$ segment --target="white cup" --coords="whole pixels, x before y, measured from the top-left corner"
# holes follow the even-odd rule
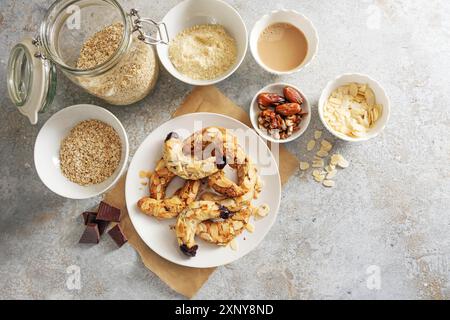
[[[272,74],[283,75],[291,74],[299,71],[311,63],[318,50],[319,38],[316,29],[310,20],[303,15],[293,10],[277,10],[265,15],[256,22],[250,34],[250,47],[252,55],[258,64],[264,69]],[[286,71],[280,71],[272,69],[263,63],[260,58],[258,51],[258,40],[263,30],[275,23],[289,23],[302,31],[306,38],[308,43],[308,52],[303,62],[294,69]]]

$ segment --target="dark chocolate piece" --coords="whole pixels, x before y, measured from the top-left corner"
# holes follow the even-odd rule
[[[95,212],[83,212],[83,217],[85,225],[86,225],[89,223],[94,223],[98,225],[98,228],[100,236],[103,235],[103,234],[109,225],[110,223],[109,221],[97,220],[97,213]]]
[[[84,232],[79,241],[79,243],[85,243],[96,244],[99,242],[100,236],[99,232],[98,225],[94,223],[88,223],[86,227]]]
[[[121,213],[120,209],[113,207],[102,201],[100,203],[96,219],[98,220],[107,221],[119,222],[120,220],[120,213]]]
[[[220,217],[223,219],[227,219],[233,216],[235,214],[229,210],[229,209],[224,206],[220,205],[219,208],[220,213]]]
[[[181,244],[180,247],[181,251],[186,255],[190,257],[195,257],[197,249],[198,249],[198,245],[195,245],[190,248],[185,244]]]
[[[179,139],[179,135],[175,132],[171,132],[166,136],[165,141],[165,142],[173,138],[174,139]]]
[[[220,155],[216,156],[216,165],[219,170],[222,170],[227,164],[227,159],[225,155]]]
[[[118,224],[112,228],[108,231],[108,233],[117,245],[120,247],[128,241],[126,237],[123,233],[119,225]]]
[[[82,213],[83,217],[85,226],[86,225],[89,223],[95,223],[97,213],[95,212],[84,212]]]

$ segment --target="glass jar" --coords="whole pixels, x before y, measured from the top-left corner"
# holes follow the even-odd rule
[[[12,49],[8,65],[8,89],[11,99],[23,114],[27,115],[32,123],[37,123],[37,113],[44,110],[51,102],[56,90],[56,76],[55,67],[60,69],[68,78],[91,94],[115,105],[128,105],[136,102],[148,95],[155,85],[158,77],[158,61],[152,44],[168,44],[168,34],[164,23],[158,23],[148,18],[141,18],[137,10],[133,9],[127,13],[116,0],[58,0],[50,6],[39,29],[39,35],[34,39],[26,38]],[[149,33],[144,32],[144,26],[150,27]]]

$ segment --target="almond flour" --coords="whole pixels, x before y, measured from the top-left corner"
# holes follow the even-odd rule
[[[127,105],[138,101],[142,99],[152,90],[156,83],[158,76],[158,66],[155,53],[152,47],[141,41],[134,35],[131,41],[131,45],[123,55],[118,63],[107,71],[95,76],[80,76],[76,78],[77,83],[79,84],[90,93],[114,105]],[[109,60],[116,52],[121,44],[124,28],[122,23],[116,23],[108,26],[96,33],[83,44],[79,57],[76,64],[77,68],[83,70],[95,68]]]
[[[98,184],[111,177],[119,165],[121,158],[121,140],[117,133],[112,127],[105,123],[97,120],[87,120],[79,123],[72,129],[66,138],[62,141],[60,149],[60,167],[63,175],[71,181],[80,185],[87,185]]]
[[[236,60],[237,52],[236,42],[221,25],[205,24],[203,25],[196,25],[181,32],[170,42],[169,51],[169,58],[176,69],[181,73],[193,79],[200,80],[209,80],[214,79],[220,76],[230,69],[234,64]]]

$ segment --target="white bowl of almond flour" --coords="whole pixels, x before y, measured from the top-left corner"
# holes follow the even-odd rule
[[[43,183],[53,192],[64,197],[74,199],[86,199],[102,194],[115,185],[125,170],[129,153],[129,146],[126,131],[120,122],[112,113],[105,109],[97,106],[86,104],[81,104],[65,108],[53,115],[42,127],[37,137],[34,150],[34,159],[37,172]]]
[[[231,6],[222,0],[186,0],[173,7],[162,20],[167,26],[170,41],[169,45],[158,45],[157,50],[161,63],[172,76],[188,84],[203,86],[217,83],[225,79],[235,72],[242,62],[246,54],[248,42],[246,26],[238,12]]]

